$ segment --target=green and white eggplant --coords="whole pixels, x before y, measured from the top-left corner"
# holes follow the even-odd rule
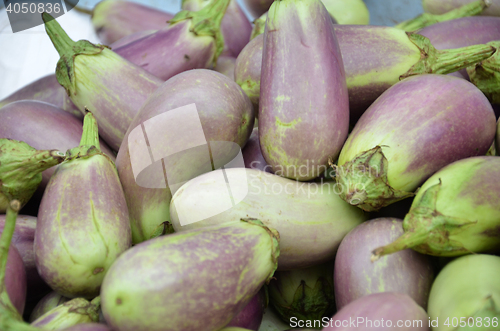
[[[100,300],[100,296],[89,302],[88,300],[81,298],[75,298],[60,305],[47,312],[31,323],[32,326],[45,330],[61,330],[76,325],[85,323],[98,322],[99,318]]]
[[[442,169],[427,180],[418,191],[411,208],[403,221],[404,234],[392,243],[374,250],[372,259],[408,248],[411,248],[421,253],[438,256],[458,256],[473,253],[487,252],[500,249],[500,198],[500,158],[495,156],[470,157],[456,162]]]
[[[46,313],[70,300],[70,299],[65,297],[58,293],[54,291],[52,291],[42,298],[37,304],[34,308],[30,316],[29,321],[33,322]]]

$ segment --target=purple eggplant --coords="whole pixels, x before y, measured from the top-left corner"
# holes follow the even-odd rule
[[[22,258],[15,245],[11,245],[9,249],[8,254],[6,269],[5,280],[5,287],[10,300],[21,316],[23,314],[26,300],[27,289],[27,285],[25,267]]]
[[[246,329],[256,331],[259,329],[263,317],[264,311],[268,304],[268,297],[267,290],[264,286],[248,303],[226,326],[225,328],[234,327]]]
[[[236,0],[231,0],[221,23],[221,31],[224,38],[224,49],[221,55],[237,57],[241,51],[250,40],[250,35],[252,30],[252,26],[250,22]],[[181,7],[183,10],[198,11],[211,2],[207,0],[183,0]]]
[[[384,257],[384,262],[380,264],[371,262],[371,251],[376,248],[389,243],[393,241],[403,234],[402,220],[391,218],[380,218],[363,223],[350,232],[341,243],[335,259],[334,276],[335,297],[337,309],[341,309],[351,302],[365,295],[382,292],[397,292],[407,294],[419,305],[426,309],[430,288],[433,280],[433,271],[430,259],[426,256],[409,249],[402,251],[390,256]]]
[[[141,67],[164,81],[186,70],[195,69],[209,68],[217,63],[217,59],[224,47],[224,39],[220,30],[221,21],[223,17],[230,0],[212,0],[209,4],[199,11],[195,12],[187,11],[182,11],[169,21],[169,25],[153,34],[144,37],[126,45],[113,49],[116,53],[131,62]]]
[[[46,330],[61,330],[78,324],[87,323],[98,322],[100,305],[100,296],[89,302],[88,300],[81,298],[76,298],[68,301],[58,306],[47,312],[31,323],[32,326]]]
[[[498,120],[497,125],[496,138],[495,143],[496,151],[496,155],[500,156],[500,120]]]
[[[49,293],[40,300],[34,308],[29,319],[31,323],[46,313],[70,300],[69,298],[65,297],[58,293],[53,291]]]
[[[170,330],[218,330],[224,327],[257,293],[264,283],[271,279],[277,266],[277,259],[279,255],[279,234],[274,230],[263,225],[260,221],[253,219],[245,219],[218,226],[159,237],[135,246],[122,255],[112,266],[103,283],[101,293],[103,314],[109,325],[121,331],[147,330],[151,331]]]
[[[254,128],[250,137],[242,152],[246,168],[262,170],[262,171],[271,172],[270,166],[266,162],[262,154],[260,145],[259,138],[258,128]]]
[[[143,38],[157,32],[159,30],[147,30],[143,31],[140,31],[124,37],[110,44],[109,46],[113,51],[113,49],[127,45],[135,41]]]
[[[323,331],[343,330],[344,331],[371,331],[388,330],[392,329],[400,331],[430,331],[428,316],[422,307],[418,306],[410,297],[405,294],[393,292],[386,292],[372,294],[362,297],[352,302],[339,311],[329,320],[322,323]]]
[[[251,15],[255,18],[259,17],[268,11],[272,4],[274,0],[244,0],[245,6]]]
[[[259,104],[259,135],[262,153],[275,174],[289,178],[304,181],[318,177],[327,167],[329,158],[336,158],[347,136],[349,123],[349,103],[343,61],[330,15],[320,0],[300,1],[274,1],[269,11],[264,36],[261,85],[261,94]]]
[[[263,43],[263,35],[259,35],[248,43],[237,58],[235,65],[234,74],[235,80],[241,87],[250,99],[255,109],[259,109],[260,88],[261,78]]]
[[[214,70],[224,75],[233,80],[234,80],[234,72],[236,59],[234,57],[226,56],[222,56],[218,58],[217,63],[217,65]]]
[[[251,103],[239,86],[229,78],[212,70],[199,69],[181,73],[163,84],[149,99],[132,123],[117,157],[117,167],[127,200],[132,228],[133,242],[138,243],[151,238],[160,226],[169,220],[169,207],[172,194],[184,181],[213,169],[210,158],[216,160],[215,169],[232,160],[245,144],[254,125],[254,114]],[[148,140],[151,145],[154,159],[149,156],[143,132],[141,128],[141,124],[145,125]],[[158,171],[159,167],[163,168],[162,159],[165,164],[167,175],[166,180],[163,170]],[[207,141],[212,149],[208,151]]]
[[[131,122],[144,102],[160,85],[162,81],[138,66],[127,61],[103,45],[95,45],[85,40],[73,42],[54,18],[44,12],[43,16],[47,33],[61,57],[57,65],[56,74],[59,83],[65,88],[74,104],[84,113],[86,107],[93,110],[100,125],[100,135],[114,150],[118,150],[124,135]]]
[[[100,39],[106,44],[110,44],[124,37],[140,31],[149,30],[157,30],[167,26],[167,21],[173,18],[174,14],[158,10],[132,1],[114,0],[104,0],[97,4],[94,9],[92,15],[92,23]]]
[[[91,112],[84,119],[82,139],[79,146],[68,151],[65,161],[59,166],[49,181],[41,202],[34,242],[35,260],[40,275],[51,288],[69,298],[79,297],[92,298],[99,294],[100,286],[105,275],[118,256],[130,247],[131,241],[129,218],[125,199],[114,163],[100,151],[96,122]]]
[[[477,155],[485,155],[493,141],[495,133],[495,116],[490,103],[481,91],[464,79],[443,75],[423,75],[405,79],[384,92],[359,120],[344,145],[336,166],[337,182],[342,189],[340,196],[346,201],[367,211],[375,211],[397,201],[414,196],[414,192],[424,181],[441,168],[455,161]]]
[[[53,74],[41,78],[19,90],[4,99],[0,101],[0,109],[6,105],[17,101],[26,100],[33,100],[46,102],[64,110],[79,118],[83,118],[83,115],[77,107],[72,102],[64,88],[58,83],[56,76]]]
[[[433,14],[443,14],[467,4],[474,2],[476,0],[423,0],[422,3],[425,12]],[[482,12],[481,15],[490,16],[500,16],[500,1],[496,0],[488,1],[489,5],[487,9]]]
[[[107,326],[102,324],[94,323],[86,323],[82,324],[78,324],[62,330],[63,331],[113,331]]]

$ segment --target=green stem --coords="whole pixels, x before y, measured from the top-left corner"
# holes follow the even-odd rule
[[[443,14],[438,15],[427,13],[422,14],[415,18],[402,22],[394,27],[410,32],[416,31],[428,26],[441,22],[447,21],[463,17],[473,16],[481,14],[492,2],[489,0],[478,0],[471,3],[467,4]]]
[[[377,260],[382,256],[394,253],[405,249],[414,247],[421,244],[425,242],[428,237],[429,233],[426,231],[420,231],[418,232],[406,232],[395,241],[388,245],[377,248],[372,251],[372,255],[371,260],[373,262]]]
[[[492,56],[496,51],[495,47],[486,44],[469,46],[461,48],[442,50],[438,50],[431,44],[429,39],[421,35],[413,33],[407,33],[409,38],[420,50],[422,55],[420,60],[406,73],[399,78],[403,79],[410,76],[428,73],[439,74],[448,74],[465,68],[475,64]]]
[[[74,46],[75,46],[76,42],[72,40],[62,28],[56,20],[50,15],[44,12],[42,15],[42,18],[45,24],[45,28],[48,35],[59,54],[61,56],[70,52]]]
[[[89,112],[84,116],[83,131],[82,136],[79,147],[90,146],[95,146],[100,153],[100,147],[98,131],[98,125],[96,120],[92,113],[86,109]]]

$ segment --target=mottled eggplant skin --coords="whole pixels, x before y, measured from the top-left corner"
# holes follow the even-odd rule
[[[134,33],[146,30],[159,30],[167,25],[167,21],[174,17],[173,14],[161,11],[157,9],[142,5],[132,1],[110,0],[104,0],[97,4],[93,10],[92,19],[92,23],[100,39],[106,44],[110,44],[124,37]]]
[[[378,293],[372,294],[360,298],[341,309],[332,317],[333,321],[328,321],[328,325],[321,330],[326,331],[340,330],[347,331],[361,330],[366,331],[373,331],[385,329],[389,329],[389,327],[382,327],[381,321],[384,320],[384,326],[388,325],[388,321],[392,322],[392,328],[403,331],[430,331],[429,323],[427,314],[422,307],[418,306],[410,297],[404,294],[393,292]],[[361,321],[356,318],[363,318],[365,322],[353,326],[349,324],[349,320]],[[411,326],[397,325],[398,321],[406,322],[411,320]],[[373,323],[364,324],[367,320],[378,321],[378,325]],[[341,329],[338,324],[336,328],[335,323],[345,323]]]
[[[0,101],[0,108],[10,103],[23,100],[34,100],[49,103],[70,113],[81,119],[83,115],[73,103],[65,90],[58,82],[54,73],[41,78],[13,93],[7,97]]]
[[[235,76],[235,80],[243,89],[250,99],[256,110],[259,110],[260,89],[261,79],[262,57],[264,36],[260,35],[250,41],[240,53],[236,60],[234,76]]]
[[[83,324],[78,324],[68,328],[66,328],[62,331],[113,331],[107,326],[102,324],[96,323],[85,323]]]
[[[260,145],[259,138],[258,128],[254,128],[251,135],[242,151],[243,156],[245,165],[246,168],[262,170],[262,171],[271,172],[270,166],[266,162],[262,154]]]
[[[345,203],[336,192],[336,187],[331,183],[306,183],[298,182],[255,169],[232,168],[225,170],[226,177],[231,178],[232,192],[243,192],[247,188],[248,192],[245,198],[231,208],[221,212],[227,204],[227,187],[218,180],[220,174],[218,170],[196,177],[185,184],[177,191],[172,199],[170,210],[171,214],[171,222],[176,232],[230,222],[239,217],[257,217],[266,225],[277,230],[280,234],[281,253],[278,265],[279,270],[287,270],[304,268],[328,261],[334,258],[338,246],[345,235],[359,224],[366,220],[366,215],[358,208]],[[198,213],[214,216],[189,224],[193,215],[179,215],[186,220],[181,226],[178,210],[185,210],[186,207],[196,209]]]
[[[233,80],[234,80],[234,74],[236,58],[229,56],[220,56],[217,61],[217,64],[214,70],[224,75]]]
[[[111,268],[104,280],[101,291],[102,307],[105,318],[109,325],[122,331],[147,330],[151,331],[184,330],[189,331],[218,330],[224,327],[250,300],[272,276],[276,267],[276,260],[279,253],[277,232],[264,226],[241,221],[235,221],[230,224],[159,237],[135,246],[122,255]]]
[[[227,77],[213,70],[199,69],[181,73],[163,84],[149,99],[144,105],[130,126],[130,130],[125,136],[123,144],[118,153],[116,164],[128,204],[132,229],[133,242],[137,243],[150,239],[152,234],[159,225],[169,220],[169,208],[171,197],[171,192],[169,188],[163,189],[141,187],[137,184],[132,171],[128,136],[132,130],[145,121],[173,109],[195,103],[198,111],[205,136],[207,141],[220,141],[233,142],[243,148],[250,135],[254,122],[254,113],[251,103],[246,95],[236,83]],[[199,168],[205,164],[200,160],[199,164],[191,160],[181,171],[186,175],[200,175]],[[162,173],[158,181],[165,181]]]
[[[5,287],[10,300],[21,316],[23,314],[25,306],[27,289],[26,276],[25,268],[23,262],[22,257],[14,245],[10,245],[7,260],[5,279]]]
[[[64,152],[79,145],[82,134],[82,121],[67,112],[60,109],[53,105],[44,102],[36,101],[17,101],[1,108],[0,115],[0,138],[7,138],[26,142],[29,145],[38,150],[47,150],[56,149]],[[38,190],[38,194],[42,193],[56,168],[56,166],[47,170],[42,173],[42,182]],[[102,152],[114,160],[114,154],[108,146],[101,139],[100,144]]]
[[[213,63],[216,47],[213,36],[198,36],[190,32],[193,26],[190,20],[185,20],[170,26],[167,26],[160,30],[123,46],[114,48],[113,51],[129,61],[141,67],[150,73],[164,81],[182,72],[193,69],[209,68]]]
[[[70,300],[70,299],[65,297],[58,293],[53,291],[43,297],[37,304],[34,308],[29,319],[31,323],[36,320],[43,315],[54,308]]]
[[[231,321],[225,328],[234,327],[241,328],[254,331],[258,330],[262,321],[264,311],[267,306],[267,302],[268,300],[265,288],[263,287],[248,303]]]
[[[397,292],[407,294],[419,305],[425,309],[427,305],[428,298],[433,279],[433,271],[431,263],[428,257],[409,249],[384,257],[385,261],[378,261],[374,263],[370,260],[372,250],[393,241],[403,234],[402,220],[393,218],[380,218],[365,222],[358,226],[347,235],[340,244],[335,260],[334,275],[335,299],[339,310],[351,302],[365,295],[382,292]]]
[[[462,6],[469,3],[473,2],[475,0],[423,0],[422,3],[425,12],[433,14],[442,14]],[[491,0],[489,7],[484,10],[480,15],[489,16],[500,16],[500,1],[496,0]]]
[[[486,154],[493,141],[495,132],[495,117],[491,105],[483,93],[466,80],[446,75],[437,75],[433,74],[410,77],[398,83],[385,92],[363,115],[357,123],[346,142],[337,163],[341,166],[355,158],[359,154],[377,146],[382,146],[382,150],[388,162],[387,172],[389,185],[397,190],[412,192],[434,173],[448,164],[468,157]]]
[[[49,181],[40,205],[34,244],[36,262],[40,275],[54,290],[69,298],[79,297],[90,298],[97,296],[104,276],[117,257],[131,246],[131,234],[127,207],[123,191],[113,162],[106,156],[100,153],[84,158],[76,158],[66,161],[59,166]]]
[[[328,164],[328,158],[336,159],[347,136],[349,123],[349,104],[344,67],[332,20],[322,2],[318,0],[303,1],[275,1],[269,10],[264,37],[261,79],[261,94],[259,104],[259,136],[263,155],[275,174],[279,171],[281,176],[304,181],[318,177],[321,173],[317,169]]]

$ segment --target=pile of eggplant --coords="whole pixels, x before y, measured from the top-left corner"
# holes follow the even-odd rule
[[[251,23],[236,0],[183,0],[179,13],[170,13],[125,0],[104,0],[94,8],[91,21],[103,44],[72,40],[50,14],[42,13],[47,34],[60,56],[53,73],[0,100],[0,330],[135,331],[431,330],[500,330],[500,107],[500,0],[423,0],[424,14],[393,27],[369,25],[369,13],[362,0],[244,0],[255,21]]]

